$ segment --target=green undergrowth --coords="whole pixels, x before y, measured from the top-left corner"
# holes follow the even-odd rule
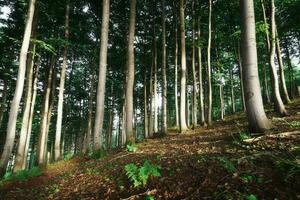
[[[42,175],[42,172],[40,168],[38,167],[34,167],[28,170],[21,170],[17,172],[14,174],[11,172],[7,172],[4,177],[1,181],[0,183],[2,183],[10,181],[12,182],[17,181],[26,181],[31,178],[34,177],[36,177]]]

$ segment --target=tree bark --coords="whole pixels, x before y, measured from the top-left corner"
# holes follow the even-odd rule
[[[240,0],[241,26],[242,30],[241,34],[242,38],[242,59],[243,77],[243,81],[245,93],[245,99],[247,115],[249,126],[250,131],[255,133],[259,132],[263,132],[270,129],[272,125],[266,116],[263,105],[258,75],[257,58],[256,39],[255,24],[254,7],[253,0]]]
[[[276,33],[275,14],[275,9],[274,0],[270,0],[271,16],[271,41],[270,43],[271,47],[269,56],[270,68],[270,73],[272,84],[273,95],[275,110],[282,116],[286,116],[287,114],[287,112],[284,105],[280,95],[279,84],[276,66],[275,64],[275,60],[276,38]]]
[[[174,89],[175,106],[175,112],[176,128],[180,127],[179,126],[179,116],[178,99],[178,31],[177,22],[178,24],[177,16],[177,12],[176,7],[174,2],[174,11],[175,31],[175,44],[174,61],[174,65],[175,70],[174,79],[174,85],[175,91]]]
[[[66,43],[65,42],[63,57],[63,61],[61,69],[60,80],[59,94],[58,101],[57,116],[56,131],[55,138],[54,157],[55,161],[59,160],[62,158],[60,152],[61,152],[60,148],[61,142],[61,134],[62,122],[63,110],[64,92],[65,84],[65,80],[67,65],[68,43],[67,45],[67,43],[69,39],[69,22],[70,4],[68,0],[66,7],[65,18],[65,34],[64,38]]]
[[[29,48],[30,50],[27,61],[27,70],[26,89],[25,102],[25,106],[22,119],[22,125],[20,133],[20,137],[19,139],[15,161],[13,171],[15,173],[20,170],[22,170],[22,166],[25,164],[23,162],[25,161],[24,157],[27,156],[23,153],[25,153],[26,139],[30,133],[28,133],[30,110],[32,99],[33,73],[34,62],[35,52],[35,44],[31,43]],[[34,32],[34,26],[31,31]],[[34,21],[33,24],[35,24]],[[34,33],[31,34],[34,35]]]
[[[192,14],[193,12],[192,21],[192,64],[193,82],[193,93],[192,110],[192,124],[193,130],[197,125],[197,81],[196,77],[195,60],[196,55],[195,52],[195,35],[196,37],[195,28],[195,17],[196,19],[195,12],[195,0],[193,0],[192,3]]]
[[[106,82],[107,60],[108,43],[109,23],[110,8],[109,10],[110,5],[110,1],[108,0],[103,0],[103,13],[101,33],[101,37],[100,58],[99,73],[97,95],[97,101],[95,118],[94,131],[94,151],[99,151],[102,147],[103,124],[104,112],[105,90]]]
[[[203,127],[204,126],[206,125],[205,120],[204,103],[204,99],[203,92],[204,94],[203,85],[203,77],[202,73],[203,69],[202,64],[202,49],[199,43],[198,52],[198,57],[199,75],[199,105],[200,119],[200,123]],[[200,42],[201,36],[201,30],[200,25],[201,27],[200,20],[199,18],[198,23],[198,39]]]
[[[212,0],[209,0],[209,10],[208,27],[208,39],[207,56],[207,63],[208,67],[207,69],[208,87],[208,107],[207,120],[208,126],[211,126],[212,124],[212,90],[211,65],[211,55],[210,57],[211,51],[211,28],[212,24],[211,20],[212,10]]]
[[[2,97],[0,107],[0,128],[1,128],[3,120],[5,109],[6,111],[7,104],[8,88],[8,83],[6,79],[4,79],[3,82],[3,86]],[[3,132],[2,134],[4,134]]]
[[[264,76],[264,84],[266,99],[267,103],[271,103],[269,90],[267,77],[266,72],[266,67],[267,69],[266,65],[263,66]],[[267,28],[265,31],[265,39],[267,47],[267,51],[269,55],[271,47],[270,44],[270,40],[269,31]],[[264,0],[260,0],[261,7],[262,9],[264,23],[267,27],[268,25],[266,13],[264,2]]]
[[[26,66],[27,54],[29,46],[31,34],[33,18],[35,9],[36,0],[29,0],[29,6],[25,28],[20,54],[19,58],[20,58],[17,80],[13,101],[11,103],[8,123],[7,128],[7,133],[3,151],[1,156],[0,165],[0,178],[5,174],[7,165],[12,152],[15,138],[16,125],[19,107],[23,92],[24,81],[26,72]]]
[[[33,91],[31,105],[30,110],[28,130],[26,141],[25,149],[24,156],[25,154],[24,159],[22,169],[25,169],[27,164],[27,156],[28,154],[31,137],[32,130],[32,126],[34,115],[34,109],[36,100],[37,92],[37,87],[39,74],[40,64],[40,57],[37,62],[35,74],[33,84]]]
[[[167,126],[167,76],[166,69],[167,65],[166,48],[166,31],[165,12],[165,0],[162,0],[162,67],[163,81],[162,104],[162,116],[163,120],[162,125],[162,135],[166,135],[168,127]]]
[[[246,111],[245,96],[244,92],[243,77],[243,70],[242,65],[241,54],[240,49],[240,45],[239,43],[237,50],[238,48],[237,56],[238,62],[239,72],[240,84],[241,92],[241,96],[243,108],[244,111]]]
[[[149,138],[149,129],[148,118],[149,120],[148,111],[148,106],[149,100],[148,102],[149,98],[147,89],[147,71],[145,67],[144,78],[144,136],[146,139]]]
[[[280,79],[282,91],[282,94],[284,102],[288,104],[291,103],[286,85],[284,69],[284,63],[283,65],[281,50],[279,38],[277,30],[277,26],[276,29],[276,50],[277,58],[279,66],[280,75]]]
[[[46,167],[47,159],[46,161],[47,152],[45,152],[47,144],[47,132],[48,120],[48,116],[50,100],[51,87],[52,79],[52,75],[55,62],[55,60],[54,56],[52,56],[50,66],[49,65],[48,77],[45,85],[44,92],[44,98],[41,116],[40,131],[38,142],[37,151],[37,162],[40,167],[44,168]]]
[[[128,78],[126,86],[126,136],[127,142],[134,143],[135,141],[133,129],[133,92],[135,73],[134,52],[135,29],[136,17],[136,0],[131,0],[130,3],[130,9],[129,30],[128,42],[127,63],[127,70]]]
[[[180,102],[180,132],[184,132],[188,130],[187,124],[186,121],[186,78],[187,74],[186,63],[186,50],[185,31],[185,23],[184,4],[185,0],[180,0],[180,22],[181,42],[181,83]]]
[[[235,113],[236,111],[235,104],[235,100],[234,85],[234,80],[233,69],[230,69],[230,79],[231,95],[231,99],[232,113]]]

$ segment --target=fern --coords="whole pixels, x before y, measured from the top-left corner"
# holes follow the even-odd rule
[[[143,165],[144,166],[139,167],[136,165],[132,163],[125,166],[126,174],[128,177],[133,183],[134,187],[138,187],[142,185],[144,186],[146,185],[149,178],[149,177],[153,176],[154,177],[160,177],[161,175],[159,171],[159,167],[153,164],[146,160]]]

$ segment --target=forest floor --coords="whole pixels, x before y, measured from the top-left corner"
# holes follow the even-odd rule
[[[130,152],[123,150],[112,152],[99,159],[93,159],[89,157],[78,156],[71,159],[52,164],[43,174],[25,181],[13,181],[3,182],[0,186],[0,199],[110,199],[224,199],[300,199],[300,99],[287,107],[290,115],[284,118],[280,118],[270,111],[266,112],[275,126],[273,130],[262,136],[249,137],[247,133],[247,124],[244,113],[240,113],[227,117],[225,121],[215,122],[212,128],[199,127],[184,134],[178,134],[171,130],[167,137],[146,140],[138,144],[136,152]],[[135,187],[126,174],[125,165],[132,163],[142,167],[145,160],[159,167],[160,177],[150,177],[145,186]]]

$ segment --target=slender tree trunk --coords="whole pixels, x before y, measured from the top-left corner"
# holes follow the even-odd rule
[[[127,63],[127,70],[128,78],[126,86],[126,107],[125,105],[126,111],[126,136],[127,142],[134,143],[135,141],[133,129],[133,98],[134,76],[135,71],[134,54],[134,47],[135,33],[136,13],[136,0],[131,0],[130,3],[130,10],[129,31],[128,42]]]
[[[157,104],[158,100],[157,95],[158,97],[157,90],[157,43],[156,38],[155,38],[154,38],[154,50],[153,65],[153,99],[154,117],[154,128],[153,132],[156,133],[158,132],[158,106]],[[156,37],[155,35],[155,32],[153,37]]]
[[[186,50],[185,31],[185,21],[184,6],[185,0],[180,0],[180,23],[181,43],[181,83],[180,102],[180,132],[184,132],[188,130],[188,129],[186,121],[186,80],[187,75],[186,62]]]
[[[231,95],[231,99],[232,113],[235,113],[236,111],[235,104],[235,100],[234,85],[234,80],[233,69],[230,69],[230,79]]]
[[[149,138],[149,126],[148,121],[149,117],[148,114],[148,106],[149,100],[148,96],[149,98],[147,91],[147,71],[145,67],[144,78],[144,136],[146,139]]]
[[[212,10],[212,0],[209,0],[209,11],[208,28],[208,39],[207,56],[207,63],[208,67],[207,72],[208,72],[207,76],[208,80],[208,107],[207,120],[208,126],[211,126],[212,124],[212,89],[211,64],[211,55],[210,57],[211,51],[211,28],[212,24],[211,20]]]
[[[95,118],[94,131],[94,151],[99,151],[102,147],[103,124],[104,112],[105,90],[106,82],[107,60],[108,39],[109,27],[110,1],[108,0],[103,0],[103,13],[101,33],[101,37],[100,58],[99,73],[97,95],[97,101]]]
[[[176,13],[177,13],[175,6],[174,5],[174,9],[175,27],[175,43],[174,66],[175,70],[174,79],[174,85],[175,91],[174,95],[175,101],[175,110],[176,128],[180,127],[179,126],[179,116],[178,99],[178,29],[177,24],[178,22]]]
[[[4,79],[3,83],[3,87],[2,96],[0,107],[0,128],[1,128],[3,120],[4,113],[6,109],[7,105],[8,88],[8,84],[7,80]],[[4,134],[3,132],[2,134]],[[1,149],[0,151],[1,153]]]
[[[217,57],[218,73],[219,77],[217,78],[219,78],[218,82],[219,86],[219,90],[220,106],[220,116],[221,120],[224,120],[224,114],[225,116],[224,110],[225,106],[224,108],[224,88],[222,80],[223,79],[222,76],[222,71],[221,66],[219,62],[218,56],[218,52],[216,52]]]
[[[51,61],[49,68],[47,81],[44,90],[44,98],[42,111],[41,115],[40,132],[38,141],[37,152],[37,162],[40,167],[45,168],[47,159],[46,161],[47,152],[45,152],[47,144],[47,132],[48,120],[48,116],[50,100],[51,87],[52,79],[52,75],[55,62],[55,60],[54,56],[52,56]]]
[[[277,31],[277,26],[276,28],[276,52],[279,66],[280,76],[280,80],[282,89],[282,93],[283,99],[287,104],[291,103],[286,85],[284,70],[284,66],[283,64],[281,52],[280,43]]]
[[[68,47],[67,43],[69,38],[69,22],[70,4],[68,0],[66,7],[65,18],[65,34],[64,38],[66,43],[64,47],[63,60],[62,66],[61,69],[60,80],[59,95],[58,99],[57,118],[56,130],[55,141],[55,150],[54,157],[55,161],[59,160],[62,158],[60,152],[61,152],[60,148],[61,142],[61,134],[62,122],[63,110],[64,92],[65,84],[65,80],[67,65],[67,61]]]
[[[192,64],[193,82],[193,93],[192,110],[192,122],[193,130],[197,125],[197,81],[196,77],[195,60],[196,55],[195,52],[195,38],[196,34],[195,27],[195,0],[193,0],[192,3],[192,10],[193,14],[192,27]]]
[[[153,36],[152,45],[152,60],[150,80],[150,90],[149,88],[150,92],[149,91],[150,95],[150,103],[149,120],[149,137],[153,137],[153,109],[154,105],[153,98],[153,79],[154,81],[153,76],[154,66],[153,62],[154,58],[154,38]]]
[[[271,42],[271,46],[269,58],[270,64],[270,69],[272,84],[273,94],[275,109],[281,116],[286,116],[287,114],[287,112],[284,105],[280,95],[279,84],[276,66],[275,64],[275,60],[276,38],[276,33],[275,14],[275,9],[274,0],[270,0],[271,16]]]
[[[245,99],[247,115],[250,131],[255,133],[259,132],[263,132],[271,128],[273,126],[267,118],[264,110],[258,75],[257,58],[256,39],[255,24],[254,7],[253,0],[240,0],[241,25],[242,29],[242,34],[241,32],[242,40],[242,61],[243,75],[243,79],[245,94]]]
[[[112,148],[112,136],[113,126],[114,114],[112,110],[113,109],[111,106],[111,109],[109,113],[109,121],[108,136],[108,144],[107,148],[110,149]]]
[[[15,138],[16,125],[19,107],[23,92],[24,81],[26,72],[26,68],[27,54],[29,46],[32,27],[33,18],[35,9],[35,4],[36,0],[29,0],[29,6],[25,28],[20,55],[19,66],[17,80],[16,87],[13,100],[11,103],[8,123],[7,128],[7,133],[3,151],[1,156],[0,165],[0,178],[5,174],[7,165],[12,152]]]
[[[33,68],[34,66],[35,48],[35,44],[31,43],[29,48],[30,50],[30,54],[28,55],[27,64],[27,70],[26,89],[25,102],[25,106],[23,114],[21,132],[20,130],[20,135],[15,161],[13,171],[15,173],[20,170],[22,170],[22,166],[25,164],[23,162],[25,161],[24,157],[27,156],[23,153],[25,153],[26,139],[30,133],[28,133],[30,110],[32,99]],[[32,32],[34,32],[34,27],[33,25]],[[34,21],[33,24],[35,24]],[[31,34],[34,35],[34,33]]]
[[[165,135],[167,134],[167,128],[168,130],[167,123],[167,77],[166,70],[167,64],[166,51],[166,32],[165,13],[165,0],[162,0],[162,65],[163,83],[162,102],[162,113],[163,117],[162,128],[162,134]]]
[[[241,98],[242,102],[243,110],[246,111],[245,96],[244,92],[243,77],[243,71],[241,57],[240,49],[240,45],[239,43],[237,50],[238,48],[237,57],[238,61],[239,73],[240,82],[241,94]]]
[[[267,103],[271,103],[269,89],[268,91],[269,86],[268,88],[268,82],[267,78],[266,71],[267,66],[265,65],[263,66],[264,76],[264,83],[266,99]],[[267,51],[269,55],[270,52],[270,48],[271,50],[270,42],[269,31],[267,28],[265,31],[265,39],[267,47]],[[266,13],[264,2],[264,0],[260,0],[261,8],[262,8],[263,18],[265,25],[268,25]]]
[[[204,103],[204,99],[203,92],[204,94],[203,85],[203,75],[202,70],[203,72],[202,63],[202,49],[200,45],[198,48],[198,57],[199,75],[199,105],[200,119],[200,123],[203,127],[204,126],[206,125],[205,120]],[[200,26],[201,28],[200,20],[199,18],[198,23],[198,40],[202,39],[201,38],[201,31]]]
[[[92,74],[90,76],[90,91],[88,105],[88,121],[86,134],[84,139],[83,150],[84,155],[90,151],[90,145],[92,133],[92,124],[93,114],[93,110],[94,88],[94,75],[92,71]]]
[[[34,115],[34,109],[36,100],[37,92],[37,87],[39,74],[40,64],[40,57],[37,62],[35,74],[33,84],[33,91],[31,105],[30,109],[29,122],[27,134],[26,143],[24,153],[24,159],[22,169],[25,169],[27,164],[27,157],[29,149],[30,142],[31,138],[32,126]]]
[[[287,41],[285,41],[285,45],[286,57],[288,64],[289,73],[290,89],[290,94],[292,98],[294,98],[296,93],[295,88],[295,83],[294,78],[293,67],[291,61],[289,49],[287,43]]]

